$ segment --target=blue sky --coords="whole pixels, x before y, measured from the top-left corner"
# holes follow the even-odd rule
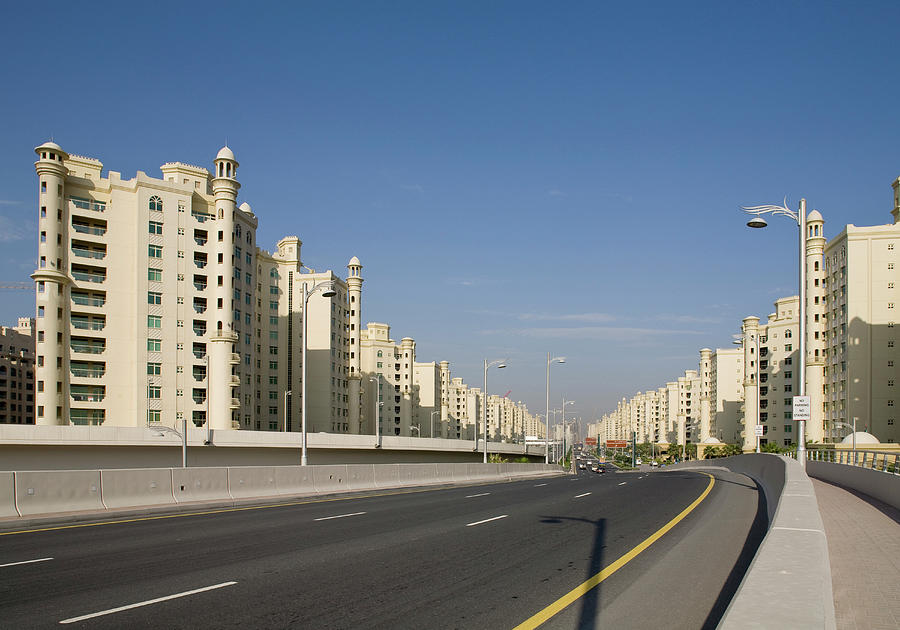
[[[782,216],[766,232],[746,229],[738,206],[805,198],[825,216],[829,239],[847,224],[872,225],[890,222],[891,182],[900,175],[900,125],[897,120],[900,5],[893,2],[719,2],[653,3],[445,2],[209,3],[196,7],[164,2],[138,7],[50,2],[7,6],[0,28],[0,79],[6,89],[0,104],[0,281],[27,281],[36,255],[36,186],[32,148],[51,136],[69,152],[96,157],[128,178],[140,169],[156,177],[167,160],[207,165],[226,141],[240,161],[241,196],[261,219],[257,242],[270,251],[283,234],[300,235],[306,265],[343,271],[351,255],[364,264],[363,319],[391,323],[394,338],[415,337],[419,361],[450,360],[453,375],[480,386],[482,358],[509,358],[509,368],[491,373],[491,389],[543,412],[546,351],[568,356],[568,364],[552,368],[555,407],[564,393],[577,401],[574,412],[587,420],[613,408],[617,399],[661,384],[696,366],[700,347],[727,347],[745,315],[767,316],[776,298],[796,293],[796,228]],[[31,292],[3,291],[0,324],[34,311]]]

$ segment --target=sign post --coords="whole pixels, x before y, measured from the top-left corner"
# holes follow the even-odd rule
[[[801,396],[793,396],[792,403],[792,417],[794,421],[802,422],[811,420],[811,405],[810,396],[805,395]],[[798,429],[798,439],[805,439],[804,432]],[[805,449],[805,444],[798,444],[798,454],[802,446]]]

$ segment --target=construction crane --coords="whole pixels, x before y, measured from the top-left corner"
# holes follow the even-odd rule
[[[508,398],[508,397],[511,392],[511,390],[508,390],[503,396],[503,398]]]
[[[34,282],[2,282],[0,285],[0,290],[34,290]]]

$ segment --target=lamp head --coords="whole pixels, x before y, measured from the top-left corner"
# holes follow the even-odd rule
[[[336,294],[334,283],[329,281],[329,282],[324,283],[322,291],[322,296],[327,298],[334,297]]]
[[[505,368],[507,367],[505,363],[502,363],[496,366],[499,369]]]
[[[747,226],[753,228],[763,228],[767,227],[767,223],[764,218],[760,216],[756,216],[749,221],[748,220]]]

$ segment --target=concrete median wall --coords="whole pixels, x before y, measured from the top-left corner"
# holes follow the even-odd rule
[[[106,510],[102,500],[100,471],[32,471],[15,473],[16,491],[16,504],[20,515],[25,516],[53,513]]]
[[[294,466],[255,466],[220,468],[163,468],[71,471],[30,471],[0,472],[0,520],[81,512],[151,508],[165,509],[181,503],[212,502],[234,505],[236,501],[277,497],[320,495],[356,491],[478,481],[502,481],[527,475],[540,476],[550,473],[563,474],[562,468],[542,465],[516,464],[513,474],[498,464],[418,464]]]
[[[778,627],[832,629],[836,626],[830,564],[825,533],[814,490],[808,476],[794,459],[767,454],[748,454],[733,457],[687,462],[666,468],[687,469],[720,467],[746,475],[755,481],[765,496],[769,526],[768,531],[718,628],[729,630],[765,627],[767,621],[774,621]]]
[[[20,515],[16,507],[15,484],[15,473],[11,472],[0,472],[0,518],[7,517],[15,517]]]
[[[809,460],[807,464],[807,471],[810,476],[845,488],[852,489],[867,495],[895,508],[900,509],[900,479],[897,475],[877,470],[836,463]]]
[[[173,492],[171,469],[127,469],[123,470],[101,470],[101,485],[103,502],[108,509],[148,506],[168,505],[175,503]]]

